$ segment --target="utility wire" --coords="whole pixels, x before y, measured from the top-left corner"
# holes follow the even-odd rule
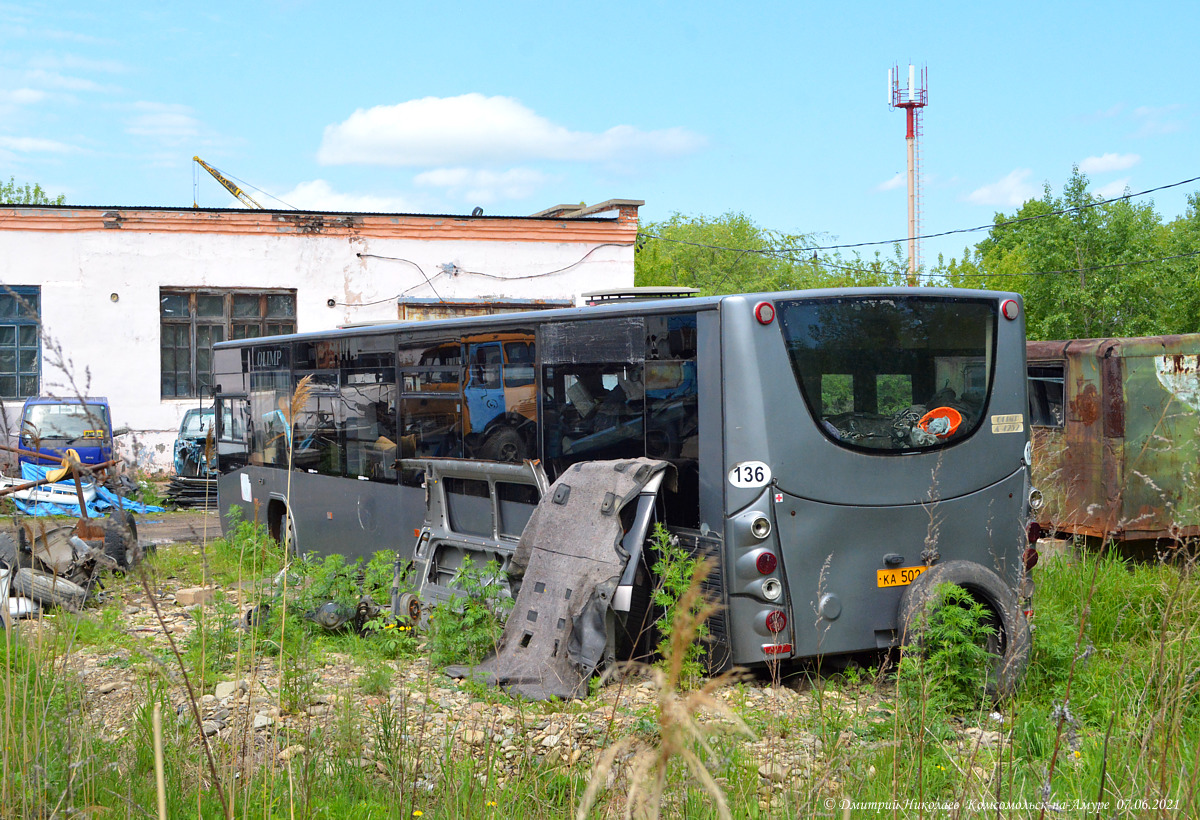
[[[1014,225],[1050,217],[1070,214],[1122,200],[1126,200],[1199,181],[1200,175],[1191,178],[1145,190],[1069,208],[1060,209],[1041,214],[973,227],[956,229],[936,233],[920,235],[914,238],[920,240],[938,238],[951,235],[976,232]],[[901,244],[909,241],[910,237],[887,240],[840,244],[807,246],[772,249],[742,249],[663,237],[639,230],[638,237],[714,250],[738,251],[745,253],[755,253],[766,256],[778,256],[783,254],[859,248],[872,246]]]
[[[1044,276],[1063,274],[1075,274],[1142,265],[1200,256],[1200,250],[1191,252],[1163,257],[1149,258],[1089,267],[1058,270],[1005,273],[953,274],[957,278],[976,278]],[[824,260],[806,260],[825,267],[830,267],[851,272],[888,274],[888,271],[875,271],[860,267],[840,264]],[[933,274],[922,274],[928,278]]]
[[[424,283],[418,283],[406,289],[396,296],[367,303],[353,303],[353,306],[368,306],[397,299],[409,293],[424,284],[429,286],[440,301],[446,301],[437,292],[432,282],[440,277],[462,274],[474,275],[496,280],[509,281],[536,279],[559,274],[576,267],[602,247],[629,247],[634,243],[600,243],[593,247],[577,260],[559,269],[521,276],[505,276],[463,269],[453,265],[450,269],[443,269],[431,277],[427,275],[420,265],[409,259],[366,253],[357,253],[358,258],[370,258],[408,263],[417,269],[424,279]],[[338,305],[346,306],[351,303],[334,302]]]

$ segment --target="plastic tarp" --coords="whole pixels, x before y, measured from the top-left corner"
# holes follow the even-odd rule
[[[120,508],[137,513],[160,512],[164,511],[163,507],[144,504],[122,497],[102,486],[97,486],[95,498],[87,504],[88,516],[102,516],[114,509]],[[13,502],[22,513],[33,517],[54,515],[80,517],[81,513],[78,502],[70,503],[29,502],[14,498]],[[28,481],[37,481],[45,478],[48,471],[57,469],[59,465],[49,465],[45,466],[23,463],[21,466],[22,478]],[[73,480],[46,486],[58,488],[71,493],[76,492]]]

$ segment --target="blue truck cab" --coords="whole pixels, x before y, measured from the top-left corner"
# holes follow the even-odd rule
[[[23,408],[19,444],[21,450],[43,454],[40,458],[24,454],[19,455],[19,463],[30,463],[40,466],[54,466],[68,449],[76,451],[82,464],[94,465],[110,461],[113,457],[113,432],[108,399],[101,397],[71,398],[34,397],[26,400]]]

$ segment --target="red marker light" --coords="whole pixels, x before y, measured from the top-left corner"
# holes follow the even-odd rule
[[[1020,314],[1019,304],[1015,300],[1007,299],[1001,303],[1001,311],[1004,317],[1009,320],[1015,320]]]
[[[787,616],[781,611],[777,610],[770,613],[766,616],[765,624],[768,630],[774,633],[778,633],[784,630],[787,624]]]
[[[754,315],[758,322],[763,325],[768,325],[775,319],[775,310],[773,305],[768,302],[759,302],[754,309]]]
[[[756,567],[760,574],[767,575],[771,573],[776,569],[777,563],[777,558],[773,553],[767,552],[763,552],[756,558]]]
[[[792,646],[789,642],[784,644],[762,644],[762,650],[765,655],[790,654],[792,651]]]

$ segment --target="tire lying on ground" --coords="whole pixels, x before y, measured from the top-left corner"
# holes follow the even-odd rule
[[[927,621],[925,614],[928,604],[936,599],[938,587],[944,584],[953,584],[963,589],[987,611],[986,622],[995,632],[988,640],[986,648],[996,659],[987,682],[987,692],[993,697],[1005,697],[1014,693],[1028,665],[1031,648],[1031,636],[1028,621],[1013,590],[992,570],[971,561],[957,560],[935,565],[916,578],[901,597],[898,615],[902,644],[920,647]]]
[[[14,574],[12,581],[12,590],[18,594],[36,601],[44,605],[56,605],[72,611],[78,611],[83,605],[87,596],[87,591],[75,583],[59,577],[28,568],[22,568]]]

